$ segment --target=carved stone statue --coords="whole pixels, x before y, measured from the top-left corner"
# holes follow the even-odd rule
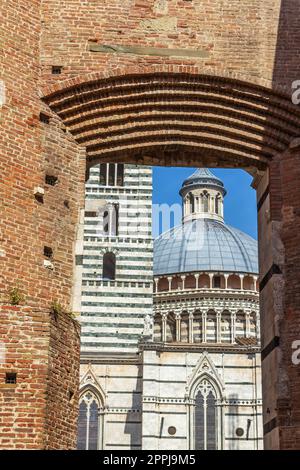
[[[148,314],[147,314],[144,319],[144,325],[143,336],[152,336],[153,328],[153,317]]]

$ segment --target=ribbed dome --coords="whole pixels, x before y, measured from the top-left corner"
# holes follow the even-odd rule
[[[198,271],[215,271],[245,273],[258,274],[258,252],[256,240],[239,230],[220,222],[210,219],[198,219],[176,227],[158,237],[154,242],[154,275],[160,275],[191,272]]]
[[[193,174],[183,181],[182,187],[179,193],[182,195],[184,190],[186,192],[190,190],[202,187],[209,188],[213,188],[222,192],[224,196],[226,193],[223,182],[217,177],[207,168],[198,168]]]

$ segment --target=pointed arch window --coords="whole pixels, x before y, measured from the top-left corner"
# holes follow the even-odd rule
[[[217,417],[216,398],[216,394],[213,386],[208,379],[203,379],[200,385],[195,398],[194,434],[195,440],[195,450],[215,450],[218,448],[217,437],[218,434],[217,429]]]
[[[79,403],[78,433],[77,442],[77,450],[97,450],[100,448],[101,438],[101,425],[100,404],[98,397],[89,389],[81,395]]]

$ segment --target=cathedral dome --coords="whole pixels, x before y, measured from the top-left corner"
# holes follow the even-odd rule
[[[183,202],[183,217],[182,224],[159,236],[154,242],[154,275],[162,275],[179,273],[216,271],[221,272],[258,274],[258,255],[257,242],[248,235],[237,229],[225,224],[223,213],[223,203],[226,192],[223,182],[209,170],[205,168],[199,168],[183,182],[180,192]]]
[[[154,242],[154,275],[163,275],[179,273],[216,271],[221,272],[232,272],[258,274],[258,252],[256,240],[239,230],[223,223],[212,219],[198,219],[176,227],[158,237]]]

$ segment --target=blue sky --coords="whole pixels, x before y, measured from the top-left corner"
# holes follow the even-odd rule
[[[240,229],[257,240],[257,223],[256,194],[255,190],[250,186],[252,179],[251,175],[244,171],[239,169],[210,169],[214,174],[222,179],[227,190],[224,207],[225,211],[225,219],[226,223]],[[191,175],[196,170],[192,168],[160,167],[153,167],[153,204],[160,204],[165,203],[171,205],[175,203],[181,203],[181,198],[178,193],[184,179]]]

